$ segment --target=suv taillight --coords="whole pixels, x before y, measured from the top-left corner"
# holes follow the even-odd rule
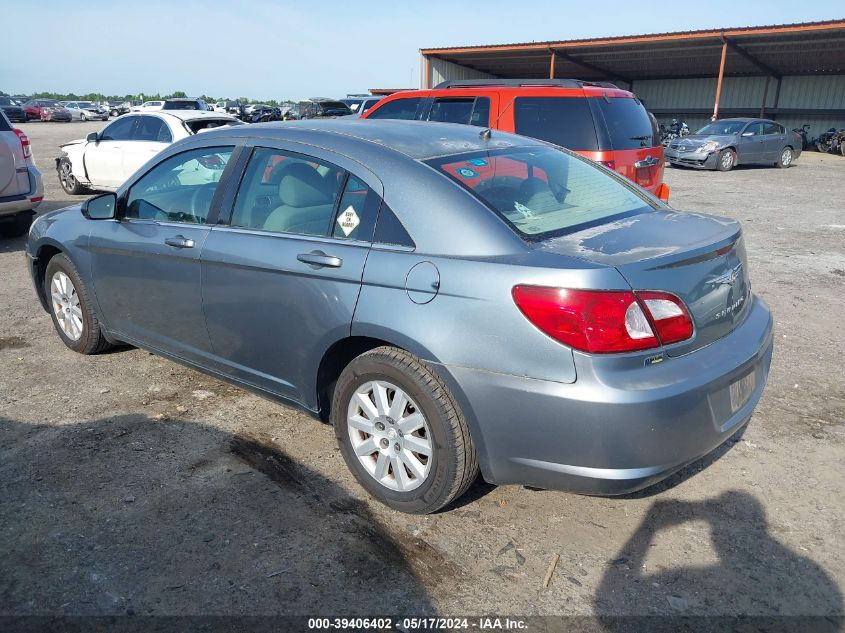
[[[13,132],[17,135],[20,141],[23,154],[24,158],[28,158],[32,155],[30,143],[27,136],[25,135],[23,131],[17,128],[13,128]]]
[[[692,320],[680,299],[668,293],[654,292],[606,291],[581,290],[521,285],[513,288],[512,295],[515,303],[532,324],[549,336],[577,350],[592,353],[609,353],[628,352],[653,348],[687,339],[693,335]]]

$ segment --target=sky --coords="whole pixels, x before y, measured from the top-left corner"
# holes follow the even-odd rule
[[[193,96],[203,94],[222,98],[297,99],[317,96],[338,97],[376,87],[420,87],[420,48],[572,39],[723,27],[752,26],[845,18],[845,0],[725,0],[657,2],[586,0],[448,0],[407,1],[265,0],[134,0],[70,3],[65,0],[8,3],[3,10],[5,23],[16,27],[4,29],[0,49],[0,90],[16,95],[44,91],[83,94],[165,94],[179,90]]]

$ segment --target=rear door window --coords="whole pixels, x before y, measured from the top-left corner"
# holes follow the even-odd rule
[[[393,119],[412,120],[417,118],[417,113],[423,101],[422,97],[406,98],[402,98],[386,102],[374,109],[368,114],[367,118],[372,119]]]
[[[466,124],[481,126],[487,126],[489,122],[490,99],[486,97],[476,98],[443,98],[435,99],[429,114],[428,120],[433,121]]]
[[[166,123],[158,117],[147,116],[140,118],[139,124],[136,128],[133,135],[133,140],[153,142],[169,143],[172,142],[172,135]]]
[[[784,134],[784,128],[778,124],[774,123],[764,123],[763,133],[766,135],[780,135]]]
[[[241,182],[230,224],[239,227],[284,233],[323,236],[330,234],[337,199],[344,173],[340,168],[308,157],[277,149],[259,148],[254,151]]]
[[[642,149],[648,147],[653,147],[659,144],[655,138],[652,123],[645,108],[638,99],[627,97],[605,97],[592,99],[602,114],[608,132],[611,149],[620,150]]]
[[[598,143],[592,115],[586,98],[548,97],[517,97],[514,101],[515,133],[550,142],[574,150],[598,151]]]

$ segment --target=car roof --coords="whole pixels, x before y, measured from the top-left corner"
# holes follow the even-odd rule
[[[169,116],[184,121],[194,120],[206,118],[238,120],[234,117],[225,113],[203,110],[159,110],[152,112],[142,112],[132,113],[132,116]]]
[[[212,130],[203,134],[204,139],[220,136],[234,136],[295,141],[330,148],[338,141],[357,144],[363,148],[368,145],[372,149],[387,148],[413,159],[419,160],[461,153],[521,146],[548,146],[544,142],[492,129],[489,140],[484,140],[481,135],[483,128],[461,124],[402,120],[369,120],[347,117],[333,118],[256,124],[229,129]]]

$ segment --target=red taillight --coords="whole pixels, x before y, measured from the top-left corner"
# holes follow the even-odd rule
[[[28,138],[23,131],[17,128],[13,128],[13,132],[17,135],[20,141],[23,154],[24,158],[27,158],[31,156],[31,147]]]
[[[685,340],[691,337],[693,333],[693,326],[692,321],[685,307],[679,298],[668,293],[639,291],[637,295],[645,306],[662,344],[666,345]]]
[[[551,337],[577,350],[593,353],[629,352],[657,347],[689,338],[692,334],[692,323],[686,310],[678,298],[666,293],[653,292],[639,293],[640,299],[631,291],[603,291],[579,290],[532,286],[515,286],[512,292],[515,303],[532,324]]]
[[[609,161],[600,161],[602,165],[612,170],[616,170],[615,161],[611,160],[607,160]]]

